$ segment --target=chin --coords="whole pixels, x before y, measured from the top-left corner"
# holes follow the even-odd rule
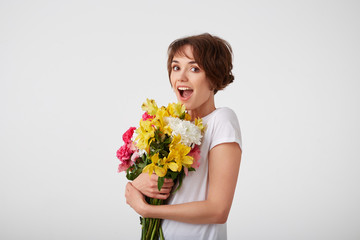
[[[186,108],[188,104],[187,103],[187,102],[182,101],[181,98],[177,97],[177,101],[182,104],[186,106]]]
[[[189,105],[186,103],[179,101],[185,106],[186,110],[189,110]]]
[[[190,109],[190,111],[194,109],[194,107],[190,104],[186,103],[182,103],[184,104],[187,111],[189,111]]]

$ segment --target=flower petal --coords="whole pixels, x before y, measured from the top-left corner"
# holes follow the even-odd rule
[[[154,170],[152,169],[154,168],[153,164],[148,164],[148,165],[144,167],[143,172],[142,170],[143,173],[148,172],[150,176],[151,176]]]
[[[169,167],[172,171],[177,172],[178,170],[178,165],[176,163],[172,162],[170,164],[169,162]]]
[[[156,166],[155,167],[155,171],[156,175],[158,175],[160,177],[164,177],[166,174],[166,170],[163,168]]]

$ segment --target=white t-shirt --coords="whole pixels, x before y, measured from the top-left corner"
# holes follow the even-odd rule
[[[208,115],[202,118],[204,126],[206,125],[206,129],[200,149],[201,153],[200,164],[199,168],[191,172],[183,179],[183,183],[181,187],[176,193],[172,194],[168,202],[171,205],[204,200],[207,198],[208,182],[208,154],[210,150],[218,144],[224,143],[237,142],[242,149],[241,131],[237,117],[233,110],[229,108],[218,108]],[[226,224],[192,224],[169,220],[164,219],[162,224],[165,240],[189,240],[193,239],[200,240],[223,240],[227,238]]]

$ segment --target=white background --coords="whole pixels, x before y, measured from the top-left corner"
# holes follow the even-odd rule
[[[0,0],[0,239],[33,239],[38,240],[59,239],[139,239],[140,231],[138,215],[126,205],[124,197],[125,175],[117,173],[116,151],[122,144],[121,134],[131,126],[137,126],[141,113],[140,105],[148,97],[163,105],[176,100],[168,82],[166,67],[166,50],[171,41],[184,36],[208,32],[226,39],[234,48],[234,68],[235,82],[216,96],[217,107],[226,106],[233,108],[238,115],[243,135],[243,156],[236,194],[228,221],[228,239],[360,239],[360,194],[359,190],[360,150],[360,5],[359,1],[176,1],[163,0],[143,1],[8,1]]]

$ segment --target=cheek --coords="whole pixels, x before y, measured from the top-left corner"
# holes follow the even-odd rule
[[[170,74],[170,76],[169,80],[172,87],[174,88],[175,82],[177,82],[173,79],[175,79],[173,75],[174,74]]]
[[[205,83],[206,81],[205,85],[206,85],[208,90],[212,89],[212,86],[211,81],[206,78]]]
[[[211,95],[212,91],[206,88],[203,88],[202,92],[201,90],[201,98],[204,99],[208,99]]]
[[[195,82],[197,83],[197,87],[203,91],[203,92],[206,91],[210,91],[211,87],[211,82],[204,76],[200,78]]]
[[[204,98],[208,98],[213,92],[211,89],[211,85],[210,81],[203,79],[199,85],[200,86],[198,86],[201,92],[201,96]]]

